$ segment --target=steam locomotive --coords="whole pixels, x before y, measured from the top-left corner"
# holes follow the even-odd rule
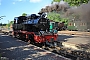
[[[30,43],[36,44],[40,44],[39,45],[47,47],[47,46],[50,47],[56,47],[51,49],[54,49],[55,52],[55,50],[60,54],[62,54],[60,55],[67,57],[65,56],[69,57],[70,56],[76,58],[72,60],[76,60],[77,59],[82,60],[83,57],[83,60],[87,59],[86,60],[89,58],[90,59],[89,55],[86,55],[88,54],[81,51],[75,50],[74,52],[74,49],[69,49],[63,46],[62,43],[62,42],[57,41],[57,35],[58,37],[57,33],[54,33],[53,29],[51,33],[50,31],[53,27],[53,26],[57,27],[58,25],[59,24],[60,24],[60,27],[64,26],[61,24],[57,22],[53,22],[51,23],[49,19],[44,16],[47,14],[43,13],[39,13],[39,15],[33,14],[32,14],[29,16],[23,16],[15,17],[14,19],[13,30],[12,34],[13,32],[13,37],[19,38],[19,39],[27,41]],[[57,24],[54,24],[55,23]]]
[[[55,42],[57,38],[57,34],[52,32],[50,32],[50,20],[47,18],[45,13],[37,13],[40,15],[32,14],[29,16],[22,16],[16,17],[14,18],[13,31],[13,36],[21,39],[32,43],[33,41],[34,44],[38,43],[38,44],[42,43],[40,44],[48,44],[49,46],[52,45],[51,42]]]

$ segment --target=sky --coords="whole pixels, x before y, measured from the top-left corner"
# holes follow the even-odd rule
[[[13,21],[14,17],[18,17],[18,16],[22,15],[22,13],[30,14],[34,14],[32,13],[37,14],[40,10],[40,9],[46,6],[47,5],[51,4],[51,1],[53,0],[0,0],[0,18],[1,16],[5,16],[7,17],[2,17],[4,18],[0,20],[0,23],[4,23],[2,24],[7,23],[9,23],[7,22]]]

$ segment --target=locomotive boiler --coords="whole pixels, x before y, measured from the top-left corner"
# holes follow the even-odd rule
[[[14,25],[14,29],[17,30],[25,30],[31,32],[37,32],[41,30],[43,31],[47,31],[45,30],[49,31],[49,22],[50,24],[49,19],[43,17],[45,17],[45,14],[43,14],[39,16],[38,16],[35,14],[31,14],[31,15],[27,17],[25,16],[15,17],[14,21],[15,21]]]
[[[13,31],[13,36],[24,40],[30,42],[32,42],[36,44],[37,43],[48,44],[49,46],[52,45],[54,45],[50,43],[56,41],[57,37],[57,34],[52,32],[53,33],[49,32],[50,30],[50,22],[48,18],[47,18],[45,13],[39,13],[39,15],[33,14],[32,14],[29,16],[22,16],[16,17],[14,18]]]

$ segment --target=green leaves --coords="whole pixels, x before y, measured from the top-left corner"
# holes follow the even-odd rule
[[[79,6],[84,3],[88,3],[89,0],[65,0],[63,1],[68,2],[69,5],[72,6]],[[53,0],[53,2],[60,2],[62,0]]]
[[[49,13],[48,13],[47,17],[51,20],[55,21],[56,22],[65,22],[66,26],[68,22],[68,18],[63,18],[59,16],[61,15],[55,12],[51,12]]]
[[[60,2],[60,0],[52,0],[55,2]]]
[[[28,14],[24,13],[23,12],[22,16],[26,16]]]
[[[54,2],[60,2],[60,0],[54,0],[50,3],[52,4]]]
[[[60,16],[61,15],[53,12],[49,13],[48,13],[47,17],[51,20],[53,20],[57,22],[59,22],[61,20]]]
[[[9,27],[11,27],[9,26],[13,24],[13,21],[11,21],[5,26]]]

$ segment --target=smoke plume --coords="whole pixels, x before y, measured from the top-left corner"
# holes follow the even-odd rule
[[[59,1],[61,2],[54,2],[53,4],[49,5],[44,8],[42,8],[40,12],[47,12],[58,11],[56,12],[61,11],[67,11],[68,8],[70,8],[69,4],[63,1]],[[44,9],[46,10],[43,10]]]
[[[54,11],[58,12],[62,12],[63,11],[65,13],[59,15],[63,15],[65,19],[66,16],[67,17],[71,19],[74,17],[75,18],[78,20],[81,20],[90,22],[89,18],[90,20],[90,2],[86,3],[88,4],[83,4],[78,7],[75,6],[71,7],[70,7],[68,3],[63,1],[59,1],[61,2],[54,2],[53,4],[49,5],[44,8],[42,8],[40,12],[48,12],[46,13]]]
[[[75,7],[68,9],[66,13],[65,12],[65,16],[72,16],[73,15],[78,16],[78,19],[81,20],[85,21],[90,22],[89,18],[90,20],[90,2],[86,3],[88,4],[83,4],[78,7],[75,8]]]

